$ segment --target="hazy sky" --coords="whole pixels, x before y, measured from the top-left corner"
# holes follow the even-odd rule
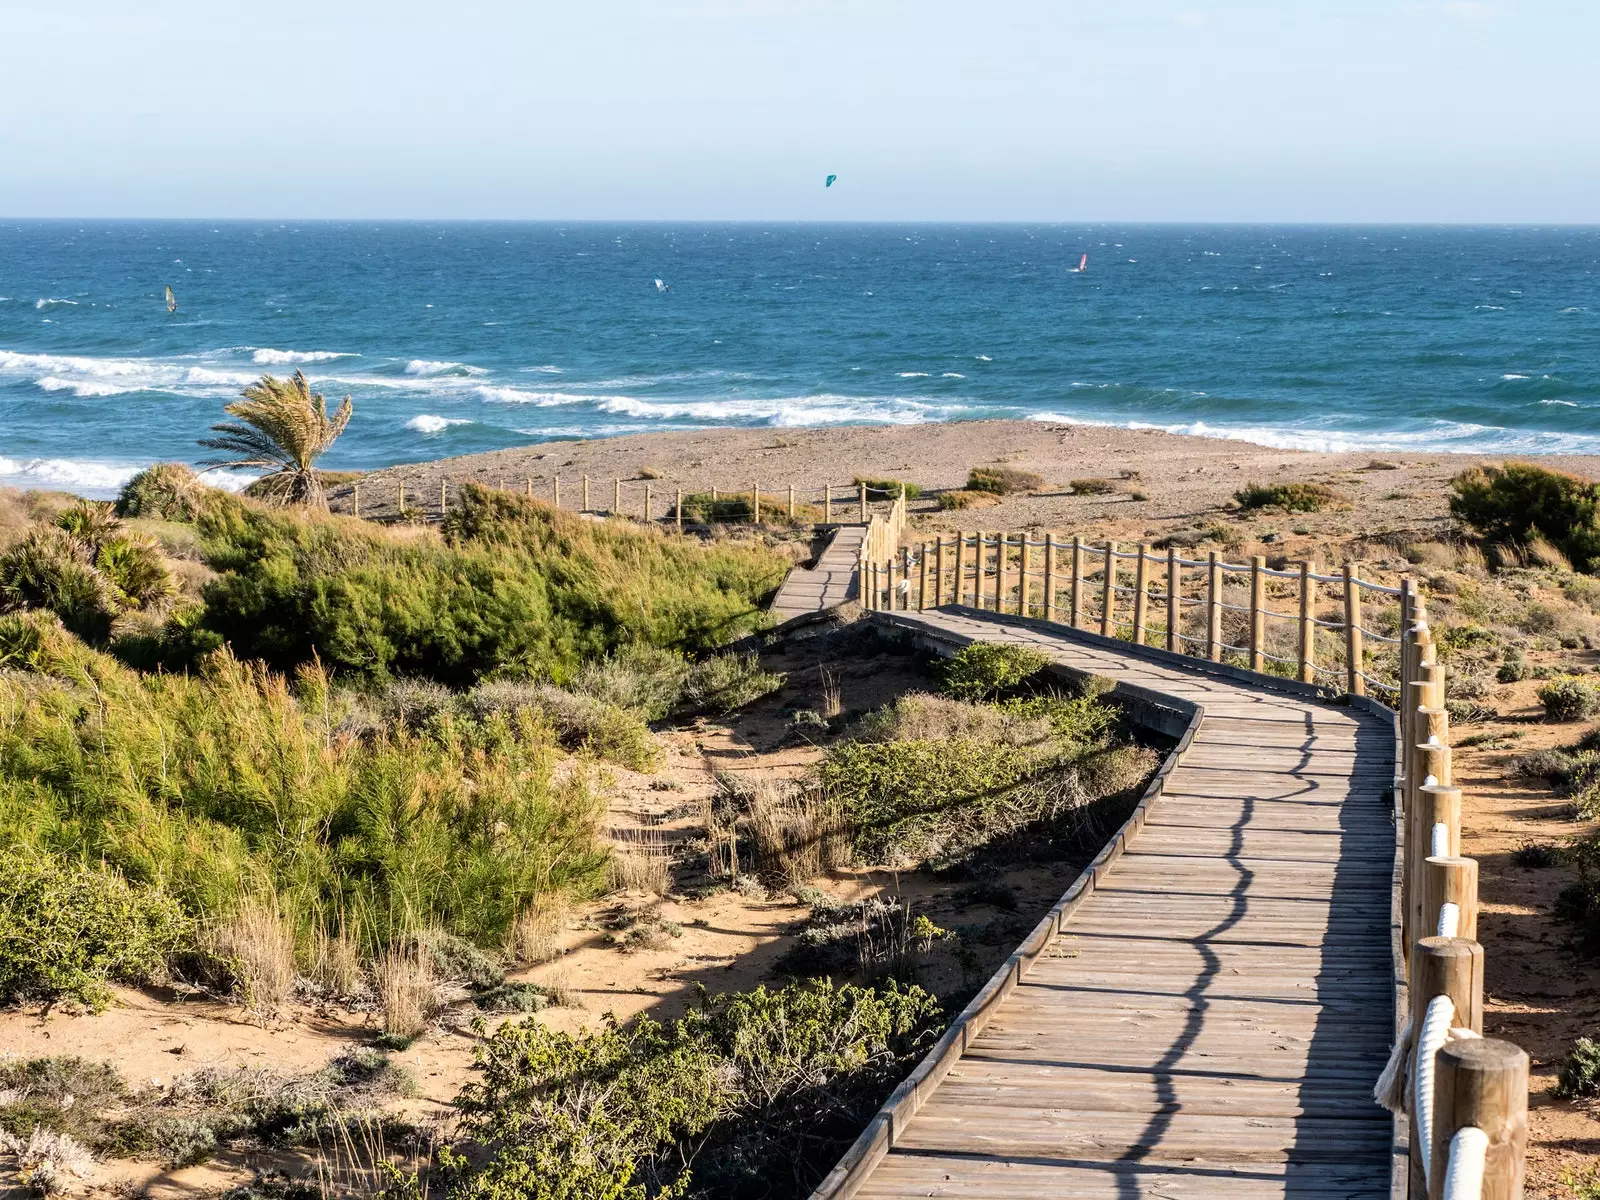
[[[0,214],[15,216],[270,216],[842,219],[1600,221],[1600,3],[1582,0],[551,0],[0,0],[6,96],[0,121]]]

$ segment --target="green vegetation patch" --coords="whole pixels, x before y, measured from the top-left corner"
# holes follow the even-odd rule
[[[683,496],[681,510],[682,521],[694,524],[745,524],[753,522],[755,514],[752,491],[734,493],[691,493]],[[764,493],[760,494],[760,519],[763,524],[781,525],[789,522],[787,493]],[[820,506],[796,502],[793,521],[797,523],[814,523],[822,520],[825,514]],[[673,516],[678,515],[675,507]]]
[[[1003,496],[1039,490],[1044,486],[1044,478],[1037,473],[1001,466],[986,466],[971,468],[966,485],[966,490]]]
[[[857,476],[853,482],[857,488],[866,486],[869,499],[884,500],[897,499],[903,494],[908,501],[919,499],[923,491],[920,485],[912,482],[890,478],[870,478]]]
[[[1324,484],[1309,482],[1290,482],[1266,485],[1252,483],[1234,493],[1234,498],[1242,509],[1250,510],[1273,507],[1289,512],[1315,512],[1343,502],[1344,498],[1338,492]]]
[[[1451,514],[1490,541],[1525,546],[1541,538],[1555,546],[1578,571],[1592,573],[1600,561],[1600,484],[1578,476],[1526,463],[1508,462],[1499,466],[1473,467],[1457,475],[1452,482]]]
[[[934,999],[918,988],[867,988],[817,983],[714,997],[666,1026],[646,1018],[573,1036],[527,1021],[504,1025],[479,1048],[482,1079],[466,1087],[457,1103],[481,1155],[451,1158],[462,1174],[452,1194],[455,1200],[574,1200],[583,1196],[628,1200],[689,1195],[803,1197],[814,1188],[893,1087],[935,1038],[942,1019]]]
[[[1014,690],[1047,668],[1052,660],[1042,652],[1025,646],[975,641],[944,661],[941,673],[941,686],[945,693],[958,699],[977,701],[986,700]]]

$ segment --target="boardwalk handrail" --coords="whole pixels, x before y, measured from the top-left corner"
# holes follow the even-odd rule
[[[1355,563],[1346,563],[1338,574],[1320,573],[1313,562],[1296,563],[1292,569],[1270,568],[1260,555],[1245,563],[1229,563],[1211,551],[1205,559],[1180,557],[1175,546],[1156,552],[1147,544],[1124,550],[1114,541],[1093,544],[1080,537],[1063,538],[1054,533],[981,531],[936,537],[914,546],[880,541],[864,548],[860,594],[869,609],[925,610],[953,602],[1000,613],[1040,617],[1067,625],[1222,663],[1235,656],[1243,666],[1362,697],[1370,690],[1399,699],[1399,635],[1399,607],[1403,590],[1359,577]],[[1369,626],[1365,602],[1370,597],[1389,608],[1382,629]],[[1244,584],[1234,603],[1227,598],[1229,580]],[[1268,607],[1281,595],[1292,611]]]
[[[1452,784],[1445,674],[1427,619],[1425,600],[1408,577],[1396,589],[1360,578],[1348,562],[1338,575],[1320,574],[1307,562],[1292,570],[1269,570],[1259,555],[1247,565],[1223,563],[1214,552],[1202,561],[1154,554],[1148,545],[1122,552],[1112,540],[1094,548],[1079,537],[978,532],[924,542],[918,548],[875,545],[863,558],[860,594],[868,609],[926,610],[951,603],[1084,628],[1086,584],[1099,583],[1099,632],[1150,647],[1152,634],[1164,633],[1165,651],[1195,657],[1186,645],[1204,643],[1206,659],[1220,664],[1228,651],[1248,655],[1251,671],[1261,673],[1268,661],[1296,666],[1299,685],[1319,685],[1318,629],[1341,631],[1347,702],[1392,717],[1397,742],[1393,794],[1396,828],[1393,949],[1396,1015],[1410,1013],[1375,1093],[1397,1115],[1396,1144],[1406,1143],[1407,1159],[1397,1169],[1390,1195],[1419,1200],[1517,1200],[1522,1196],[1526,1132],[1528,1056],[1511,1042],[1483,1038],[1483,948],[1477,941],[1478,863],[1460,855],[1461,791]],[[1398,599],[1398,637],[1390,638],[1363,625],[1362,600],[1366,593]],[[1267,619],[1295,620],[1299,637],[1295,657],[1268,654],[1264,629]],[[1268,610],[1268,579],[1293,579],[1297,613]],[[1340,620],[1318,618],[1319,588],[1332,584],[1342,589]],[[1248,614],[1248,640],[1242,645],[1223,640],[1222,613]],[[1249,603],[1229,606],[1222,600],[1227,573],[1248,575]],[[1184,606],[1205,608],[1205,638],[1183,633]],[[1184,572],[1195,567],[1204,571],[1205,598],[1184,596]],[[1150,600],[1165,601],[1167,627],[1159,631],[1148,623]],[[1120,563],[1136,563],[1132,589],[1119,585]],[[1150,564],[1165,568],[1166,588],[1153,593]],[[1088,550],[1099,560],[1099,577],[1084,568]],[[1132,593],[1132,613],[1118,612],[1118,597]],[[1367,695],[1367,683],[1395,702],[1391,706]],[[1395,649],[1372,654],[1364,645],[1369,639]],[[1068,596],[1067,621],[1057,621],[1063,590]],[[1063,573],[1060,552],[1070,551],[1070,565]],[[840,1194],[825,1183],[818,1196]],[[1044,551],[1036,571],[1034,549]]]

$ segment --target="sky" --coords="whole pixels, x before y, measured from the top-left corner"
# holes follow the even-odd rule
[[[0,0],[6,99],[0,117],[0,215],[15,217],[269,217],[838,220],[1600,222],[1600,138],[1594,136],[1600,61],[1600,4],[1582,0],[546,0]]]

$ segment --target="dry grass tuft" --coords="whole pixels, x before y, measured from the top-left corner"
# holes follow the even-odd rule
[[[624,829],[613,834],[612,855],[610,868],[613,890],[634,889],[658,895],[669,895],[672,889],[671,854],[658,829]]]
[[[394,1038],[411,1039],[422,1033],[439,1009],[435,984],[427,958],[417,946],[390,948],[374,961],[373,972],[383,1015],[383,1031]]]
[[[837,671],[822,666],[820,670],[822,702],[820,712],[822,717],[827,720],[834,720],[843,713],[842,688]]]
[[[520,961],[530,964],[539,964],[559,957],[562,952],[559,937],[569,909],[567,897],[561,894],[544,894],[535,897],[534,901],[521,913],[513,929],[510,950],[511,954]]]
[[[272,898],[247,897],[233,914],[221,920],[210,932],[209,947],[212,954],[225,963],[246,1006],[254,1011],[264,1013],[276,1010],[292,997],[297,977],[294,959],[294,931]]]
[[[789,887],[801,885],[823,873],[848,862],[848,839],[839,820],[833,819],[821,798],[812,791],[799,789],[782,780],[758,779],[749,790],[747,801],[756,868],[763,877]]]
[[[362,967],[359,944],[342,928],[335,932],[319,929],[315,933],[309,977],[327,994],[336,997],[352,997],[365,990],[365,977]]]

